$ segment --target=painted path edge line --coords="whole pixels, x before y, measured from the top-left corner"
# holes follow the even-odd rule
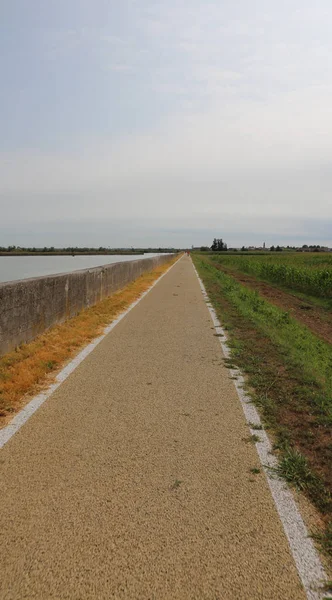
[[[267,434],[264,429],[258,413],[250,397],[244,390],[245,381],[240,369],[229,369],[233,381],[248,424],[262,427],[259,431],[260,441],[255,444],[274,502],[288,540],[292,555],[308,600],[319,600],[332,597],[322,589],[328,579],[312,540],[309,536],[307,529],[291,491],[283,480],[271,471],[278,463],[277,459],[272,453],[272,446]],[[230,359],[231,353],[227,341],[227,337],[223,329],[201,279],[194,265],[193,266],[201,288],[202,293],[214,325],[224,356]],[[257,434],[257,429],[249,428],[252,435]]]
[[[57,375],[54,383],[49,386],[46,390],[33,397],[15,416],[10,423],[0,430],[0,450],[52,394],[67,378],[78,366],[117,325],[159,282],[173,267],[183,257],[181,257],[170,266],[150,287],[109,325],[105,327],[103,333],[97,337],[80,351]]]

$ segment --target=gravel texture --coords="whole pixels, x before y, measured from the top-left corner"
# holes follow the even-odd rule
[[[190,259],[185,256],[93,351],[5,446],[0,455],[0,600],[34,599],[81,600],[95,599],[166,600],[170,599],[211,600],[306,599],[264,475],[251,473],[250,469],[260,466],[255,447],[247,441],[249,431],[229,372],[223,365],[221,350]]]

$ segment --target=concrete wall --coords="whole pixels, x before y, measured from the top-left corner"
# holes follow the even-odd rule
[[[0,283],[0,355],[7,353],[23,342],[28,342],[53,325],[62,322],[75,315],[82,309],[93,305],[100,301],[139,277],[143,273],[169,261],[173,257],[169,255],[161,255],[156,257],[110,264],[94,268],[81,270],[66,274],[34,278],[6,283]]]

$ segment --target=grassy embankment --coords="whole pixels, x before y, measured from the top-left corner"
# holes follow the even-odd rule
[[[257,256],[233,255],[228,255],[224,253],[224,255],[210,256],[213,261],[228,269],[252,275],[259,279],[281,287],[308,299],[327,308],[332,308],[332,253],[274,253]]]
[[[193,259],[222,323],[229,333],[229,343],[232,350],[232,360],[228,361],[229,366],[236,364],[247,376],[248,385],[254,402],[259,408],[266,427],[271,429],[280,460],[279,473],[305,493],[319,510],[325,523],[325,530],[320,536],[324,549],[332,556],[332,470],[332,346],[318,338],[306,327],[290,316],[288,312],[263,299],[256,291],[248,288],[226,273],[217,268],[218,257],[195,255]]]
[[[53,327],[28,344],[22,344],[14,351],[0,357],[0,425],[5,424],[13,414],[29,401],[30,397],[49,385],[63,365],[76,355],[85,345],[102,333],[104,328],[116,318],[148,289],[154,281],[174,263],[178,257],[174,257],[164,265],[144,274],[126,287],[94,306],[83,310],[76,316],[62,324]]]

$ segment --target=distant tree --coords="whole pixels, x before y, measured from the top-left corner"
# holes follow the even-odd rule
[[[281,252],[282,250],[282,249],[278,244],[275,250],[278,252]]]
[[[242,246],[241,251],[248,251],[248,248],[244,246]]]
[[[210,250],[210,248],[206,246],[201,246],[200,249],[201,252],[208,251]]]
[[[275,249],[274,245],[270,247],[270,251],[275,251]]]
[[[214,238],[213,242],[211,246],[211,250],[216,251],[227,251],[227,244],[223,242],[224,241],[220,238],[221,239]]]

